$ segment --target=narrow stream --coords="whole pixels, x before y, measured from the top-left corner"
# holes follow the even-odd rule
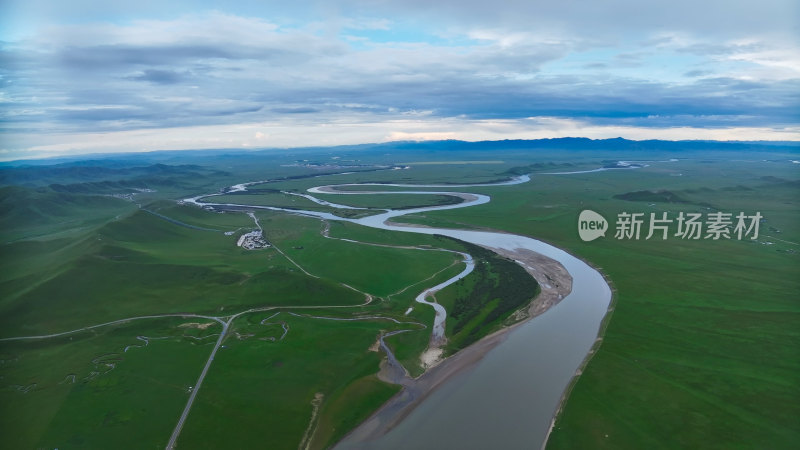
[[[471,255],[464,253],[458,252],[464,259],[466,266],[464,270],[455,276],[433,287],[426,289],[415,298],[416,302],[431,306],[435,311],[434,325],[432,331],[432,337],[434,341],[440,342],[444,336],[447,313],[443,306],[435,302],[427,301],[427,297],[433,295],[438,291],[464,278],[474,270],[475,264]]]

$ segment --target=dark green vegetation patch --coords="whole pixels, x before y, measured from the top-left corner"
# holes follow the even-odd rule
[[[637,191],[614,195],[613,198],[631,201],[655,202],[674,203],[689,203],[689,201],[681,197],[676,193],[666,190],[651,191],[649,190],[643,190],[641,191]]]
[[[436,294],[436,298],[450,313],[447,323],[448,349],[453,353],[469,345],[498,328],[511,314],[529,304],[540,290],[537,282],[519,265],[484,248],[467,243],[462,243],[467,251],[475,260],[474,273]]]

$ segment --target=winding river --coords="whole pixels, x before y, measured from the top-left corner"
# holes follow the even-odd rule
[[[355,219],[342,218],[326,212],[289,210],[281,208],[208,202],[209,195],[184,200],[202,206],[277,210],[325,219],[343,221],[393,231],[444,235],[492,249],[512,251],[523,249],[538,253],[559,262],[572,275],[572,292],[546,312],[516,327],[479,361],[442,383],[389,431],[376,437],[371,433],[380,423],[365,423],[337,445],[336,449],[437,449],[538,448],[544,445],[563,394],[597,339],[599,328],[610,304],[611,291],[601,274],[581,260],[558,248],[531,238],[507,233],[407,226],[389,222],[393,218],[401,215],[474,206],[491,201],[487,195],[446,191],[336,191],[335,186],[323,186],[309,189],[309,194],[332,193],[347,195],[371,195],[403,193],[425,195],[456,195],[464,199],[463,203],[402,210],[390,210],[376,215]],[[503,183],[472,185],[413,185],[383,184],[379,186],[434,189],[499,186],[530,182],[527,175]],[[233,190],[242,191],[255,182],[236,185]],[[368,188],[368,183],[357,186]]]

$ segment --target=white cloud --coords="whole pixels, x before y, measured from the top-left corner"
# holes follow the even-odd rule
[[[190,14],[169,20],[135,20],[122,24],[99,23],[72,25],[57,24],[45,28],[38,34],[36,41],[44,45],[59,43],[77,46],[136,44],[141,46],[164,45],[172,45],[178,43],[190,43],[194,45],[205,43],[230,43],[260,45],[271,44],[278,34],[278,26],[260,18],[241,17],[219,12],[211,12],[200,14]]]
[[[784,139],[795,135],[800,101],[800,58],[793,1],[725,2],[610,0],[604,2],[454,1],[345,1],[290,5],[265,3],[251,15],[217,11],[164,15],[153,4],[125,5],[118,16],[98,3],[99,17],[88,21],[57,3],[33,38],[0,45],[0,118],[3,122],[5,155],[17,153],[263,146],[298,146],[430,138],[491,139],[564,136],[673,138]],[[77,0],[75,8],[92,11],[89,0]],[[179,1],[173,10],[194,11]],[[41,0],[30,0],[32,5],[44,8]]]

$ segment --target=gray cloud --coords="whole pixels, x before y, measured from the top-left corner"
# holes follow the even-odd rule
[[[150,82],[158,84],[175,84],[185,79],[185,75],[171,70],[165,70],[147,69],[141,73],[130,77],[131,79]]]
[[[684,73],[684,76],[693,78],[698,77],[700,77],[708,75],[713,74],[713,72],[709,70],[704,70],[694,69],[696,70],[691,70]]]
[[[309,107],[279,107],[277,108],[273,108],[269,111],[279,114],[306,114],[318,112],[321,110]]]
[[[728,1],[699,5],[698,17],[719,7],[719,18],[705,30],[694,16],[680,23],[677,11],[687,8],[688,2],[658,5],[639,1],[582,2],[578,12],[573,3],[446,1],[430,3],[413,0],[409,2],[384,2],[377,6],[356,1],[342,2],[336,11],[314,10],[323,15],[437,19],[441,27],[419,22],[445,37],[412,42],[372,40],[368,29],[357,44],[348,43],[338,32],[308,24],[283,28],[259,19],[217,14],[130,25],[89,25],[56,28],[29,40],[0,44],[0,85],[4,92],[0,120],[20,130],[83,132],[229,124],[276,120],[289,116],[308,121],[355,113],[379,119],[406,114],[410,117],[512,119],[541,116],[582,120],[590,124],[615,126],[675,127],[778,126],[798,123],[800,76],[792,66],[775,76],[767,63],[781,65],[787,50],[780,39],[772,40],[745,33],[770,31],[756,19],[772,20],[776,12],[795,8],[776,0],[766,0],[758,12],[749,6],[735,13]],[[784,31],[785,19],[771,24],[773,28]],[[733,17],[727,26],[715,23]]]
[[[667,82],[635,80],[607,75],[599,78],[593,70],[609,67],[608,62],[584,65],[588,73],[556,76],[537,75],[542,65],[564,53],[559,46],[484,47],[460,56],[441,49],[423,49],[419,52],[389,49],[372,55],[349,54],[330,67],[325,55],[298,60],[288,52],[260,58],[235,58],[231,55],[254,55],[251,49],[231,47],[228,43],[218,46],[126,46],[123,53],[109,47],[70,47],[58,54],[71,54],[70,60],[58,59],[61,66],[53,69],[45,58],[29,69],[37,73],[36,94],[52,92],[52,97],[41,99],[52,106],[71,105],[71,109],[45,108],[39,119],[77,127],[147,127],[229,123],[241,120],[263,120],[286,114],[307,114],[344,110],[382,114],[407,111],[426,111],[440,117],[464,116],[474,118],[516,118],[534,116],[581,118],[604,124],[620,123],[653,126],[790,123],[797,119],[792,110],[800,91],[797,81],[761,82],[722,77],[702,78],[688,85],[674,86]],[[65,72],[72,78],[65,86],[60,80]],[[138,83],[146,81],[151,87],[143,91]]]

